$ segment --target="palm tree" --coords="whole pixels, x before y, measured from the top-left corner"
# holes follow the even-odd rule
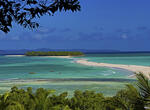
[[[114,106],[119,109],[124,110],[144,110],[148,108],[149,110],[150,104],[150,86],[149,79],[141,73],[137,73],[139,74],[136,74],[137,80],[137,86],[134,86],[130,84],[126,85],[126,88],[120,91],[113,97],[109,100],[106,102],[108,102],[113,106]]]
[[[145,103],[146,108],[150,107],[150,83],[148,78],[141,73],[137,74],[136,75],[136,76],[138,80],[137,87],[138,85],[139,91],[139,92]]]

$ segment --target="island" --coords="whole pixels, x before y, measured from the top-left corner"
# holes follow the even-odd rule
[[[41,51],[28,51],[30,52],[26,52],[25,55],[28,56],[83,56],[84,54],[84,53],[77,51],[49,51],[45,52]]]

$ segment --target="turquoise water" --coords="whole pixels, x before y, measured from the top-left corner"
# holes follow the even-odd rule
[[[137,65],[150,66],[150,53],[128,53],[124,54],[88,54],[84,57],[90,61],[99,62],[105,63],[120,64],[133,65]]]
[[[15,57],[1,56],[0,59],[0,79],[26,79],[49,78],[91,78],[124,78],[131,74],[129,72],[125,70],[121,70],[112,68],[98,67],[94,67],[86,66],[74,63],[73,61],[77,59],[76,58],[70,59],[57,58],[41,57]],[[29,74],[30,72],[34,72],[36,74]]]
[[[26,87],[30,86],[36,89],[36,88],[43,87],[49,89],[53,89],[57,90],[58,93],[64,91],[68,91],[72,95],[73,91],[78,89],[81,90],[93,90],[97,92],[101,92],[105,94],[106,95],[113,95],[119,90],[125,87],[125,84],[134,82],[134,80],[129,78],[128,76],[132,75],[133,73],[126,70],[113,68],[99,67],[84,66],[84,65],[77,64],[73,61],[83,58],[87,59],[90,61],[109,63],[122,64],[128,64],[141,65],[150,66],[150,54],[87,54],[86,56],[82,57],[77,57],[68,59],[62,58],[39,57],[24,57],[4,56],[0,56],[0,88],[1,92],[8,91],[11,87],[15,85],[22,88],[26,88]],[[29,74],[30,72],[34,72],[36,74]]]

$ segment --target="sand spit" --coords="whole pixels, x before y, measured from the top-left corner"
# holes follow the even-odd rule
[[[71,58],[73,56],[43,56],[41,57],[45,57],[58,58]]]
[[[26,55],[6,55],[4,56],[11,57],[22,57]]]
[[[95,66],[104,67],[117,68],[124,69],[134,72],[138,73],[141,72],[150,79],[150,75],[149,77],[150,73],[150,67],[146,66],[131,65],[116,64],[102,63],[100,63],[88,61],[84,59],[80,59],[80,60],[75,61],[76,63],[85,65],[90,66]]]
[[[73,56],[31,56],[34,57],[45,57],[58,58],[71,58]],[[4,55],[7,57],[22,57],[27,55]]]

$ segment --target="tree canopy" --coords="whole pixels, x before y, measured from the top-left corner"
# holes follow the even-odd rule
[[[32,51],[30,52],[26,52],[25,55],[28,56],[80,56],[85,55],[81,52],[77,51],[50,51],[46,52],[38,51]]]
[[[6,33],[8,33],[12,27],[12,22],[15,22],[20,25],[24,27],[25,28],[33,29],[39,27],[39,23],[35,22],[35,18],[39,18],[44,15],[48,14],[48,15],[52,16],[58,11],[67,11],[71,10],[72,12],[79,11],[81,10],[80,4],[78,0],[0,0],[0,16],[1,14],[0,21],[0,30]]]

